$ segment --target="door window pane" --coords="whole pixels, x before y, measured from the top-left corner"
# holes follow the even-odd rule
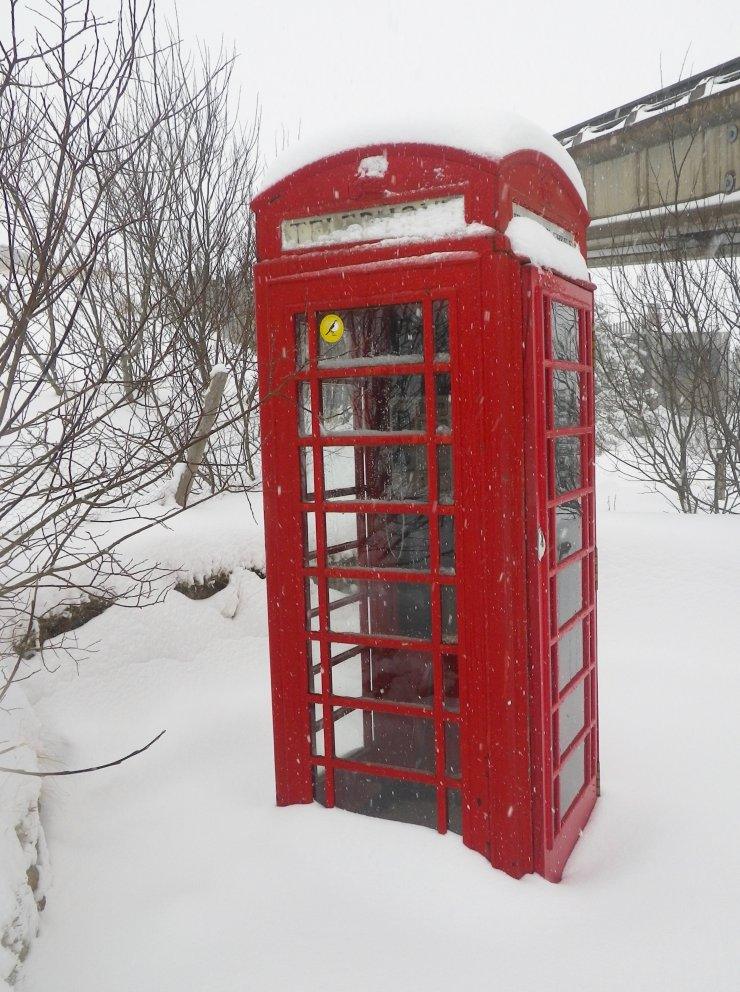
[[[309,732],[311,748],[311,753],[316,756],[325,756],[324,728],[323,727],[323,707],[319,704],[314,704],[309,707]]]
[[[433,674],[432,657],[429,652],[343,644],[331,644],[332,666],[332,694],[339,696],[429,706],[433,705]]]
[[[445,768],[447,776],[453,778],[459,778],[461,774],[460,765],[460,726],[456,723],[445,723]]]
[[[346,633],[360,633],[424,639],[429,639],[431,631],[430,587],[423,583],[368,581],[352,581],[329,579],[330,608],[329,625],[331,630]]]
[[[313,459],[313,449],[308,447],[299,449],[300,475],[301,497],[304,502],[314,501],[314,482]]]
[[[454,518],[450,516],[439,516],[438,520],[439,532],[440,556],[440,569],[445,572],[454,573],[455,569],[455,541]]]
[[[452,426],[451,387],[451,378],[449,373],[435,375],[436,411],[436,427],[437,433],[450,433]]]
[[[306,646],[308,675],[308,691],[316,694],[320,694],[322,690],[322,677],[320,659],[320,645],[318,641],[309,641]]]
[[[571,307],[558,302],[553,302],[551,310],[552,340],[552,347],[551,354],[553,359],[560,361],[579,362],[579,342],[578,311]]]
[[[557,623],[559,627],[563,626],[568,620],[582,609],[583,602],[582,593],[582,561],[580,560],[568,565],[556,574]]]
[[[414,717],[336,707],[333,712],[334,726],[334,751],[337,758],[360,763],[384,765],[433,773],[435,768],[434,727],[432,719],[424,717]]]
[[[322,380],[321,385],[322,404],[320,421],[322,433],[332,434],[375,431],[412,432],[421,432],[425,430],[424,378],[419,375],[406,376],[349,378],[334,380]]]
[[[439,502],[445,504],[452,504],[454,493],[453,477],[452,448],[447,444],[437,446],[438,495]]]
[[[585,782],[585,769],[584,765],[585,755],[585,741],[582,741],[574,750],[567,760],[560,772],[559,779],[559,806],[560,820],[562,820],[583,786]]]
[[[429,525],[427,516],[416,514],[372,514],[326,513],[327,550],[327,564],[332,567],[359,567],[427,570],[429,566]]]
[[[568,695],[558,707],[559,753],[561,756],[567,748],[583,728],[585,717],[585,692],[584,683],[582,680]]]
[[[405,781],[341,769],[335,769],[335,804],[337,808],[369,816],[435,828],[437,823],[436,788],[430,784]],[[317,781],[315,796],[320,803],[325,804],[325,791]]]
[[[303,559],[304,566],[316,566],[316,522],[314,513],[307,513],[303,515],[303,546],[304,550]]]
[[[331,314],[336,318],[332,333],[318,339],[318,352],[319,362],[324,365],[335,364],[348,365],[364,363],[372,364],[382,359],[395,359],[421,361],[423,356],[423,332],[422,309],[420,302],[384,306],[327,311],[317,313],[317,328],[321,327],[322,318]]]
[[[442,360],[448,360],[450,351],[449,336],[449,308],[448,301],[444,300],[438,300],[433,302],[432,308],[433,322],[435,358]]]
[[[306,316],[302,314],[294,316],[294,324],[296,351],[296,368],[299,370],[303,369],[308,363],[308,345]]]
[[[446,654],[442,656],[443,679],[443,704],[446,709],[455,712],[459,711],[459,690],[458,667],[458,659],[457,655]]]
[[[553,410],[554,427],[558,428],[579,426],[581,420],[580,399],[580,373],[561,369],[553,369],[552,374]]]
[[[423,445],[348,446],[324,447],[324,476],[325,496],[327,500],[389,501],[408,502],[426,501],[428,497],[426,450]]]
[[[581,445],[579,437],[570,436],[556,438],[554,444],[555,472],[555,494],[559,495],[580,488],[582,484],[581,467]]]
[[[308,576],[304,581],[305,604],[306,610],[306,630],[319,630],[319,624],[318,578],[315,576]]]
[[[309,436],[312,432],[311,395],[310,383],[303,381],[298,384],[298,430],[299,436]]]
[[[448,643],[453,643],[457,641],[457,605],[456,588],[452,586],[441,586],[440,594],[441,608],[441,628],[442,640]]]
[[[447,789],[447,826],[449,831],[459,835],[462,835],[462,801],[461,790],[458,788]]]
[[[573,500],[569,500],[558,505],[555,512],[556,540],[556,560],[559,562],[583,548],[583,541],[582,527],[583,521],[583,507],[581,498]]]

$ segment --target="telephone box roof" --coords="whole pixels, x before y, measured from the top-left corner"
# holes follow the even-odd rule
[[[281,154],[265,171],[260,184],[260,195],[293,173],[313,163],[355,148],[377,148],[383,146],[418,144],[454,148],[495,162],[517,151],[530,150],[544,154],[559,166],[571,182],[585,205],[586,194],[583,182],[573,159],[557,140],[537,124],[510,112],[497,112],[476,117],[470,114],[455,115],[454,119],[424,119],[411,113],[404,119],[396,119],[344,129],[338,132],[301,140]]]

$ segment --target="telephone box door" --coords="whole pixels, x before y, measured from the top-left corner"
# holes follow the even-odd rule
[[[266,510],[273,525],[267,530],[268,560],[280,561],[281,569],[268,572],[278,803],[319,802],[371,815],[473,834],[486,810],[482,802],[463,802],[463,792],[478,795],[484,786],[466,749],[464,728],[475,704],[467,688],[476,675],[467,670],[465,584],[461,578],[469,564],[462,532],[476,533],[472,435],[460,428],[480,416],[475,348],[483,347],[478,333],[480,259],[468,250],[393,269],[386,263],[343,267],[341,273],[272,279],[259,304],[268,315],[261,323],[263,446]],[[469,335],[463,376],[458,376],[462,333]]]

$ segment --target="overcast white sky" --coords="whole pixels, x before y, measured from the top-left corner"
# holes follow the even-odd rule
[[[661,69],[666,83],[740,55],[740,6],[736,0],[611,0],[530,0],[254,0],[178,0],[183,37],[215,44],[222,40],[240,54],[237,72],[246,105],[259,96],[263,114],[263,148],[268,157],[276,135],[285,127],[294,139],[299,127],[306,138],[371,115],[397,112],[397,106],[437,108],[448,114],[469,101],[512,109],[554,131],[660,87]],[[175,7],[171,0],[159,0],[160,13]]]

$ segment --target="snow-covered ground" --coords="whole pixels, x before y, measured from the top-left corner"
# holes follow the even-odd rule
[[[314,806],[277,810],[274,805],[264,583],[249,571],[211,599],[193,602],[176,592],[142,611],[113,608],[79,630],[79,641],[95,648],[78,666],[60,653],[58,671],[26,683],[42,727],[42,764],[48,768],[79,766],[114,758],[167,729],[153,749],[122,766],[87,776],[45,781],[41,802],[53,873],[38,938],[25,965],[24,992],[338,992],[505,989],[511,992],[734,992],[740,973],[739,753],[740,518],[681,517],[665,510],[660,501],[605,475],[600,494],[600,689],[603,796],[558,886],[534,877],[513,881],[464,847],[459,837]],[[260,533],[247,508],[230,498],[224,513],[213,503],[198,528],[237,563],[250,564]],[[190,549],[186,530],[163,540],[198,572],[205,544]]]

